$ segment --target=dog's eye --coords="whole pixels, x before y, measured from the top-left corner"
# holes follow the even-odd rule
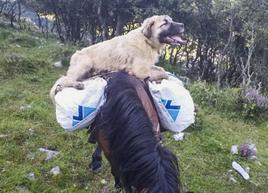
[[[167,25],[168,25],[169,22],[165,19],[164,18],[164,22],[160,27]]]

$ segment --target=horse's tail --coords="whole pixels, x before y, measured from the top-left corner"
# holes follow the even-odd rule
[[[101,108],[96,118],[95,127],[97,129],[104,129],[109,140],[109,144],[111,153],[110,158],[111,164],[117,169],[125,189],[129,192],[131,192],[131,187],[135,187],[141,190],[145,189],[151,193],[175,193],[180,192],[180,186],[177,157],[159,143],[155,136],[152,125],[148,116],[145,111],[140,99],[135,88],[131,82],[127,73],[119,72],[109,79],[106,89],[107,102]]]

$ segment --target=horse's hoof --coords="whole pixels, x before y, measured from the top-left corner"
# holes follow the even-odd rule
[[[122,189],[122,187],[120,183],[118,183],[113,186],[117,189]]]
[[[92,172],[95,173],[99,173],[101,170],[101,164],[99,163],[91,163],[89,166]]]
[[[122,185],[121,182],[117,176],[114,180],[115,180],[114,185],[114,187],[118,190],[122,189]]]
[[[101,169],[101,167],[94,169],[93,168],[91,169],[93,173],[98,174],[96,173],[100,173]]]

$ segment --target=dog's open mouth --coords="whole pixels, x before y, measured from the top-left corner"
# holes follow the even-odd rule
[[[164,42],[171,45],[181,45],[186,44],[187,40],[184,38],[183,33],[179,33],[181,34],[172,35],[168,35],[164,37],[163,38]]]

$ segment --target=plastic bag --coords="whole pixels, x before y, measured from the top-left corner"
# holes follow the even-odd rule
[[[149,83],[149,88],[155,103],[156,107],[161,123],[164,128],[174,132],[180,132],[184,130],[188,127],[195,122],[195,118],[194,105],[192,98],[188,90],[184,88],[183,83],[176,77],[169,73],[169,80],[162,80],[160,84],[153,82]]]
[[[57,93],[55,97],[56,107],[56,117],[58,122],[65,130],[70,131],[77,130],[75,129],[89,127],[92,122],[93,122],[98,110],[105,101],[104,93],[105,87],[107,83],[103,78],[98,77],[96,78],[87,80],[83,82],[85,87],[83,90],[78,90],[74,88],[65,88],[61,91]]]
[[[83,82],[85,87],[83,90],[78,90],[74,88],[65,88],[55,96],[56,106],[56,115],[58,123],[67,131],[72,131],[81,128],[89,127],[93,121],[99,109],[105,101],[104,92],[107,82],[102,78],[99,77],[94,79],[90,79]],[[174,132],[181,132],[193,123],[195,118],[194,113],[194,103],[188,91],[184,87],[182,82],[176,77],[170,74],[168,80],[164,80],[159,84],[153,82],[149,83],[149,87],[156,106],[157,112],[160,118],[161,123],[163,127]]]

